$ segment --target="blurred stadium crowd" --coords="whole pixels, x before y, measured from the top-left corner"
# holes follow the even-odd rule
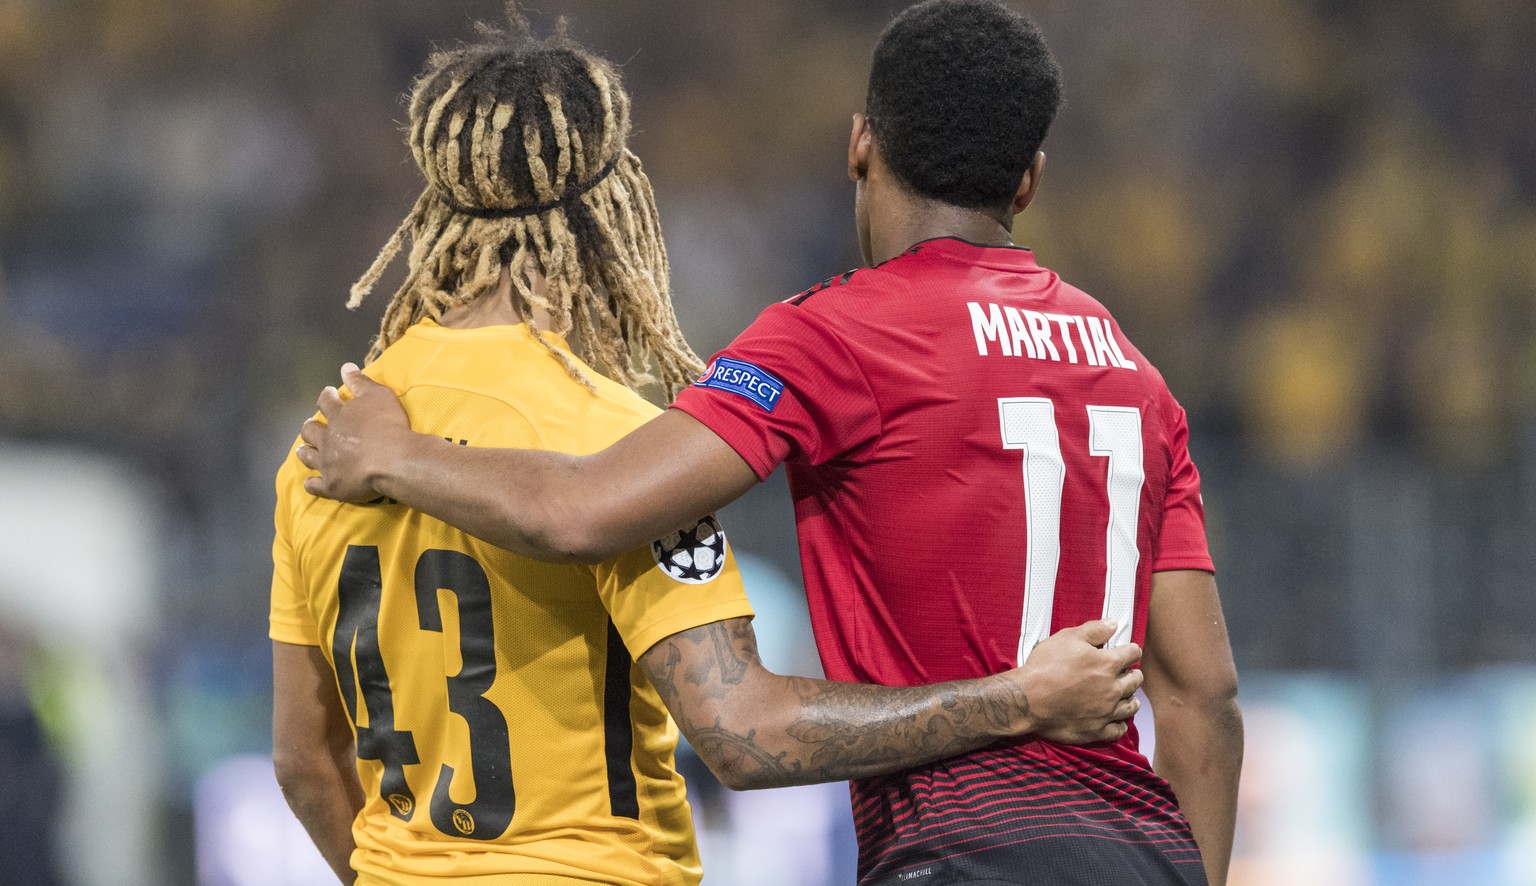
[[[1321,672],[1323,682],[1274,690],[1276,717],[1253,722],[1251,741],[1298,710],[1316,720],[1355,715],[1365,735],[1408,734],[1402,758],[1375,739],[1315,736],[1359,786],[1343,815],[1380,860],[1315,879],[1273,880],[1238,856],[1243,882],[1440,882],[1390,860],[1406,852],[1455,854],[1536,834],[1536,756],[1493,748],[1467,764],[1498,798],[1446,828],[1404,808],[1413,755],[1446,739],[1413,714],[1438,697],[1468,698],[1461,681],[1501,667],[1518,676],[1476,684],[1497,699],[1536,663],[1536,4],[1526,0],[1277,0],[1261,3],[1037,0],[1028,4],[1065,69],[1068,105],[1047,141],[1045,186],[1015,233],[1048,265],[1107,304],[1189,410],[1239,668],[1262,679]],[[158,578],[145,630],[120,654],[143,674],[155,722],[157,882],[191,882],[194,784],[227,755],[266,752],[270,692],[265,619],[273,471],[321,385],[365,352],[383,301],[345,312],[345,291],[409,207],[420,185],[403,143],[399,97],[433,43],[469,36],[471,20],[496,16],[496,1],[0,0],[0,455],[69,449],[107,457],[149,491],[143,509],[161,529],[149,557]],[[768,304],[858,263],[844,157],[850,113],[860,110],[870,48],[901,0],[613,3],[548,0],[532,8],[571,16],[577,36],[621,64],[635,101],[636,147],[656,185],[684,330],[707,357]],[[15,588],[15,548],[0,554],[0,626],[9,652],[0,667],[7,772],[43,725],[65,765],[80,727],[62,711],[57,663],[72,656],[71,638],[31,624],[4,601],[48,587]],[[797,569],[783,481],[775,481],[726,513],[736,544],[792,578]],[[0,882],[48,882],[23,878],[12,848],[0,855]],[[1466,713],[1473,738],[1501,728],[1481,706]]]

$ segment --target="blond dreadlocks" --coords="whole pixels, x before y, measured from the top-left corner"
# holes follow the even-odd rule
[[[412,210],[350,293],[349,307],[356,308],[409,240],[407,277],[387,308],[369,362],[423,317],[440,318],[445,309],[466,304],[497,287],[503,267],[510,269],[514,297],[537,338],[573,377],[592,389],[591,380],[532,323],[532,306],[548,311],[563,336],[575,329],[583,357],[632,388],[651,380],[645,366],[654,364],[669,397],[695,379],[702,365],[683,338],[670,303],[669,269],[652,190],[638,158],[627,148],[630,103],[615,69],[568,38],[563,19],[552,37],[538,41],[513,2],[508,5],[509,31],[481,27],[483,42],[433,54],[411,93],[408,143],[428,184]],[[534,260],[547,281],[545,296],[535,295],[521,271]]]

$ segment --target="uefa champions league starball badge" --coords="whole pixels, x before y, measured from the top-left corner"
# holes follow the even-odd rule
[[[702,584],[710,581],[720,574],[725,561],[726,541],[723,530],[714,516],[706,516],[691,526],[653,542],[651,546],[654,559],[660,568],[675,580],[692,584]]]

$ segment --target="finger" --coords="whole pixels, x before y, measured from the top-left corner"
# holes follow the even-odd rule
[[[1135,697],[1123,699],[1116,705],[1111,714],[1111,719],[1117,722],[1128,720],[1134,717],[1139,710],[1141,703],[1139,699]]]
[[[322,391],[317,401],[318,407],[327,420],[331,419],[344,403],[337,389],[331,386],[327,386]]]
[[[1107,651],[1111,653],[1113,659],[1122,670],[1130,667],[1140,660],[1142,653],[1141,647],[1134,643],[1128,643],[1122,646],[1115,647]]]
[[[312,417],[302,425],[300,435],[305,444],[318,448],[324,441],[327,425],[323,422]]]
[[[303,444],[295,449],[295,453],[299,461],[307,468],[314,470],[320,470],[319,455],[319,451],[315,447],[308,444]]]
[[[1120,677],[1116,684],[1120,691],[1122,697],[1134,694],[1142,685],[1144,680],[1144,676],[1142,672],[1138,670],[1134,670],[1128,672]]]
[[[1112,638],[1117,627],[1116,622],[1101,619],[1087,622],[1074,629],[1082,638],[1086,642],[1094,646],[1102,646]]]
[[[1104,739],[1110,741],[1115,741],[1125,735],[1129,728],[1128,721],[1118,721],[1107,725],[1103,731]]]
[[[303,483],[305,489],[309,494],[317,496],[324,496],[325,487],[323,478],[318,476],[306,478]]]
[[[341,366],[341,374],[342,382],[354,397],[363,393],[368,387],[377,385],[377,383],[365,376],[356,364],[349,362]]]

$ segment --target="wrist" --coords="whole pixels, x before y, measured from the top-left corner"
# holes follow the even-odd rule
[[[372,442],[363,465],[364,477],[369,486],[381,495],[399,500],[400,485],[406,466],[421,459],[421,455],[417,453],[424,442],[430,442],[430,438],[412,431],[407,427],[380,433]]]
[[[1020,672],[1014,671],[991,676],[987,679],[996,683],[995,687],[989,687],[989,691],[996,693],[995,698],[1007,713],[1005,737],[1020,737],[1035,732],[1043,725],[1032,709],[1028,684]]]

